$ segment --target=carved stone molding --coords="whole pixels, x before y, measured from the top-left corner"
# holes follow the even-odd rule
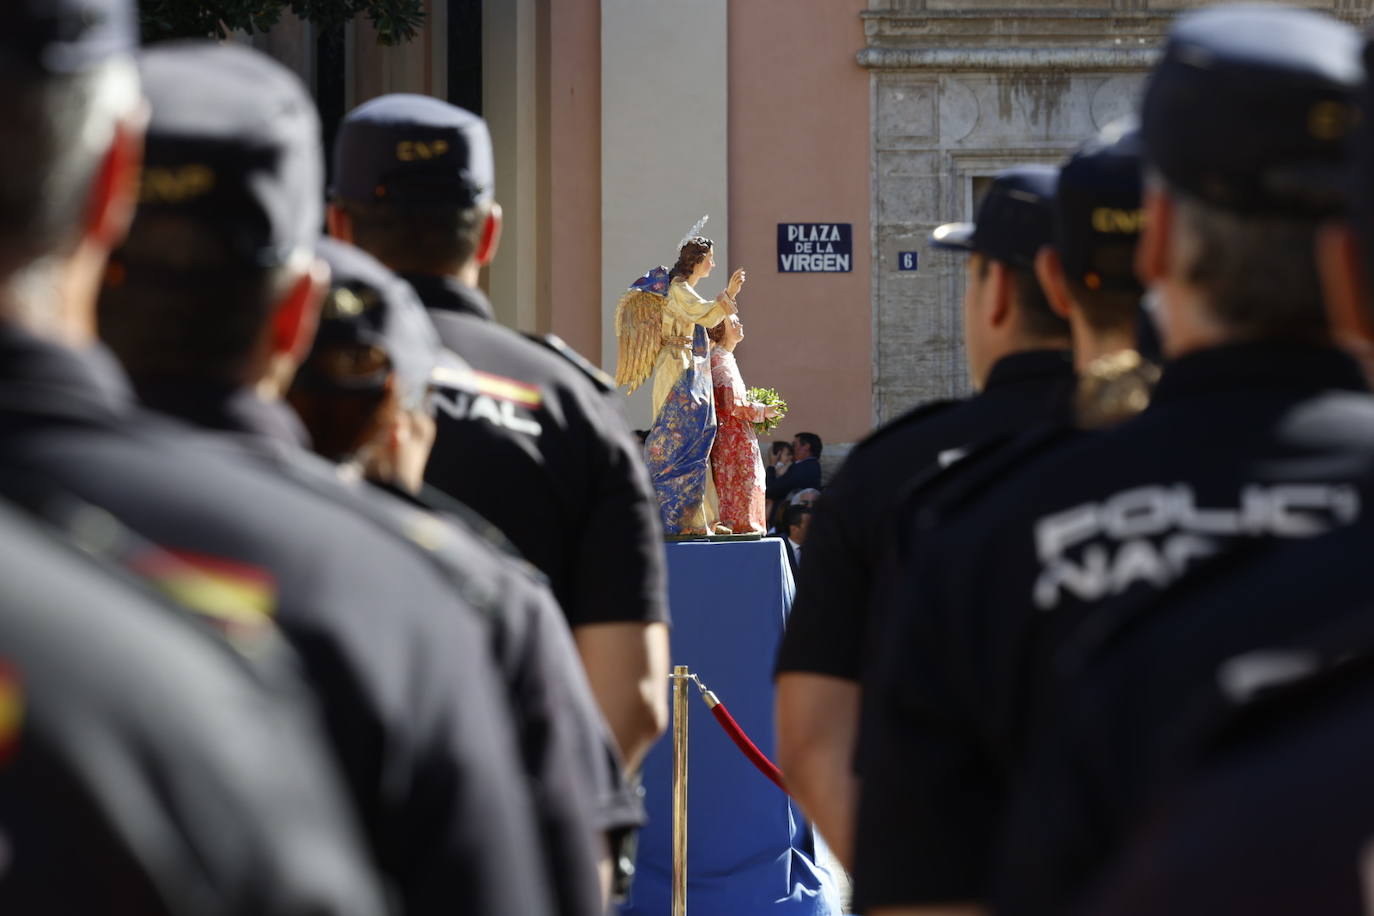
[[[991,72],[1012,71],[1120,71],[1139,72],[1152,66],[1160,52],[1155,48],[871,48],[862,49],[856,56],[857,62],[867,69],[952,72],[965,71]]]
[[[973,217],[976,196],[998,169],[1026,162],[1055,163],[1107,124],[1137,109],[1145,76],[1156,61],[1171,20],[1177,13],[1212,0],[873,0],[863,16],[865,47],[856,53],[857,63],[869,71],[872,94],[873,211],[874,405],[877,418],[887,421],[919,402],[969,393],[960,303],[964,286],[964,257],[930,248],[927,235],[937,224]],[[1307,0],[1310,4],[1361,26],[1374,18],[1372,0]],[[918,270],[901,269],[903,252],[919,253]]]

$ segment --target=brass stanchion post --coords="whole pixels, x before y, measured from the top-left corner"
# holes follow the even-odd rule
[[[673,835],[672,858],[673,875],[672,916],[686,916],[687,872],[687,810],[689,673],[687,666],[675,666],[673,670],[673,742],[674,758],[673,781]]]

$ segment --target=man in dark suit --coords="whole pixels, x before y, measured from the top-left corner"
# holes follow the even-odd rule
[[[821,438],[815,433],[803,432],[797,434],[792,443],[794,461],[787,471],[771,480],[766,489],[766,497],[776,503],[780,502],[793,492],[804,489],[821,487],[821,468],[819,460],[823,446]]]
[[[802,552],[810,522],[811,510],[810,506],[798,504],[786,507],[778,535],[784,542],[788,560],[794,579],[798,576]]]

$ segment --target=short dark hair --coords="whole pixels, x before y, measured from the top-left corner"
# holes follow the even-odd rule
[[[46,256],[68,252],[77,240],[93,180],[106,151],[93,138],[113,136],[99,128],[113,124],[127,95],[129,111],[139,100],[136,72],[131,61],[116,59],[75,75],[37,78],[9,70],[0,80],[0,116],[12,141],[0,146],[0,275],[9,275]]]
[[[793,527],[801,525],[804,518],[813,512],[810,506],[800,505],[789,505],[784,512],[783,517],[783,532],[789,535]]]
[[[374,438],[387,417],[388,410],[394,410],[398,403],[396,389],[384,387],[352,391],[341,387],[303,384],[299,375],[286,397],[309,431],[313,451],[336,463],[350,460]],[[310,361],[330,365],[345,362],[361,366],[360,371],[386,366],[385,356],[375,348],[355,345],[342,345],[318,350],[311,354]]]
[[[1246,340],[1271,339],[1327,340],[1329,332],[1315,250],[1315,238],[1323,219],[1233,213],[1170,189],[1175,203],[1176,224],[1195,242],[1191,260],[1183,269],[1189,281],[1204,293],[1206,312],[1235,337]]]
[[[807,432],[801,432],[796,434],[795,438],[798,442],[807,444],[813,457],[818,458],[821,456],[823,446],[821,438],[815,433]]]
[[[1020,328],[1024,334],[1036,338],[1068,338],[1071,333],[1068,321],[1053,310],[1034,272],[986,255],[982,255],[977,270],[980,278],[985,278],[993,260],[998,260],[1011,275],[1014,295],[1018,308],[1018,319]]]
[[[337,198],[334,203],[351,218],[354,245],[371,254],[394,271],[427,274],[451,272],[467,264],[476,253],[491,205],[487,200],[466,208],[441,207],[407,207],[384,202],[361,202]]]
[[[250,268],[232,259],[219,236],[198,221],[178,215],[144,215],[135,234],[111,257],[98,305],[99,334],[134,377],[173,376],[238,380],[247,368],[276,305],[291,268]]]
[[[1142,291],[1125,289],[1089,289],[1074,277],[1066,277],[1067,286],[1086,324],[1095,332],[1128,331],[1134,335],[1139,320]]]
[[[785,448],[789,453],[793,451],[791,443],[787,441],[776,440],[771,443],[770,450],[770,456],[775,457]]]

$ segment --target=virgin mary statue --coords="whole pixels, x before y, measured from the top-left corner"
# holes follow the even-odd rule
[[[628,385],[631,392],[652,375],[653,422],[645,443],[645,456],[659,503],[665,535],[690,536],[730,532],[719,525],[709,458],[717,427],[706,330],[738,311],[735,299],[745,280],[744,269],[734,271],[726,288],[711,301],[696,292],[696,283],[709,276],[714,266],[713,241],[694,233],[681,242],[677,261],[671,270],[658,267],[637,281],[619,302],[615,320],[620,344],[616,383]]]

